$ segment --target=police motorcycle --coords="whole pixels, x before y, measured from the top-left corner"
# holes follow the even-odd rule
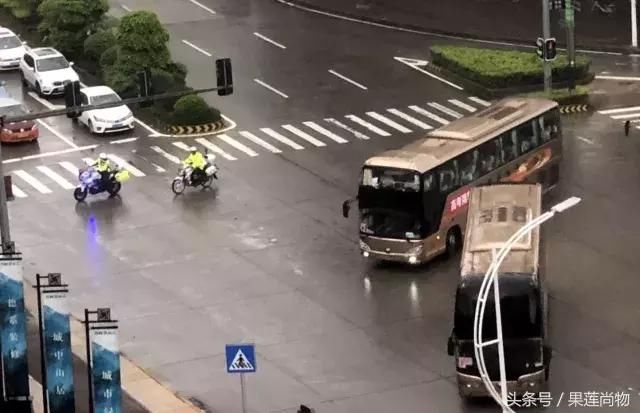
[[[103,182],[101,173],[96,170],[93,166],[89,165],[87,167],[80,169],[78,178],[79,184],[74,191],[74,197],[76,201],[81,202],[85,200],[88,194],[95,195],[106,192],[111,196],[118,194],[122,187],[122,183],[130,178],[128,171],[122,169],[116,166],[112,167],[107,181]]]
[[[215,162],[216,158],[214,154],[206,153],[205,156],[207,162],[203,169],[204,173],[197,176],[196,179],[192,179],[193,168],[187,166],[179,169],[177,176],[172,180],[171,188],[175,195],[179,195],[183,193],[187,186],[194,187],[202,186],[202,188],[206,188],[211,187],[214,179],[218,180],[218,172],[219,170]]]

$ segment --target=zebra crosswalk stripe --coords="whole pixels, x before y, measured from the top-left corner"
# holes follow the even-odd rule
[[[74,165],[72,163],[67,161],[62,161],[64,162],[59,162],[59,165],[66,170],[70,172],[73,176],[77,178],[79,174],[79,169]]]
[[[640,110],[640,106],[634,106],[632,107],[627,107],[611,109],[606,110],[598,111],[599,114],[608,115],[620,113],[636,111]]]
[[[284,144],[289,146],[296,150],[300,150],[304,149],[304,147],[300,145],[286,137],[280,134],[272,129],[268,128],[261,128],[260,130],[264,133],[273,138],[279,141]]]
[[[235,157],[227,153],[221,149],[221,148],[207,140],[203,138],[198,138],[194,140],[197,142],[209,150],[210,150],[222,156],[226,159],[231,161],[238,160]]]
[[[291,125],[287,124],[282,126],[282,128],[296,135],[305,140],[318,147],[322,147],[326,146],[326,144],[303,131]]]
[[[336,126],[348,131],[353,134],[356,138],[364,140],[369,140],[370,138],[366,135],[352,128],[333,118],[326,118],[325,121],[332,124],[336,125]]]
[[[258,153],[257,153],[248,147],[239,142],[225,134],[221,134],[216,137],[222,140],[231,146],[245,153],[250,157],[254,157],[258,156]]]
[[[41,165],[36,168],[45,175],[49,177],[63,188],[66,189],[72,189],[76,186],[73,185],[63,177],[54,171],[50,168],[46,166]]]
[[[15,196],[19,198],[26,198],[27,196],[27,194],[14,184],[12,184],[12,191]]]
[[[386,137],[391,136],[389,133],[382,129],[365,121],[359,117],[355,115],[349,114],[351,115],[346,115],[345,117],[353,122],[365,127],[366,128],[379,135],[382,136]]]
[[[14,170],[13,173],[31,186],[38,191],[43,194],[47,194],[53,192],[49,188],[27,172],[23,170]]]
[[[159,154],[170,161],[171,162],[175,164],[180,164],[181,160],[176,156],[168,152],[157,146],[151,146],[150,148],[155,152]]]
[[[366,114],[372,118],[377,120],[403,133],[410,133],[413,132],[409,129],[381,115],[376,112],[367,112]]]
[[[410,109],[422,115],[442,124],[443,125],[445,125],[451,123],[447,120],[424,109],[416,105],[411,105],[413,106],[409,106]]]
[[[473,96],[474,97],[469,97],[469,100],[473,101],[486,107],[490,106],[492,104],[480,98]]]
[[[476,112],[476,108],[475,108],[472,106],[460,101],[456,99],[449,99],[449,102],[454,105],[459,107],[471,113]]]
[[[330,131],[323,127],[315,123],[310,121],[305,121],[307,122],[303,122],[304,125],[324,135],[338,143],[343,144],[348,142],[347,140]]]
[[[247,131],[240,131],[239,134],[245,138],[270,151],[273,153],[281,153],[282,151],[269,143],[259,138],[255,135]]]
[[[428,105],[448,115],[457,119],[462,118],[462,114],[459,113],[440,104],[435,102],[429,102]]]
[[[431,126],[421,121],[394,108],[389,108],[391,109],[387,109],[388,112],[405,120],[417,126],[418,126],[424,130],[428,130],[433,129]]]
[[[133,175],[137,177],[142,177],[146,175],[140,170],[135,167],[128,162],[114,154],[108,154],[107,156],[122,168],[127,170],[128,171]]]
[[[611,118],[616,120],[625,119],[631,119],[635,118],[640,117],[640,113],[634,113],[630,114],[618,115],[611,116]]]

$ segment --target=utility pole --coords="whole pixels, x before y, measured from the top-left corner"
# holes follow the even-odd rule
[[[551,38],[550,27],[550,14],[549,0],[542,0],[542,10],[543,32],[543,37],[545,40]],[[551,64],[552,63],[543,58],[544,78],[544,88],[546,93],[551,93],[552,87],[552,77]]]
[[[574,91],[575,87],[575,16],[573,4],[573,0],[565,0],[565,18],[567,37],[567,46],[569,62],[569,89]]]
[[[634,47],[638,47],[638,43],[637,20],[637,1],[635,0],[631,0],[631,18],[632,40],[632,46]]]
[[[7,202],[7,197],[4,178],[3,165],[1,161],[2,157],[1,146],[0,149],[0,178],[2,179],[2,183],[0,186],[0,230],[2,254],[15,254],[15,245],[11,240],[9,224],[9,220]],[[0,119],[0,128],[4,127],[5,119],[3,115]]]

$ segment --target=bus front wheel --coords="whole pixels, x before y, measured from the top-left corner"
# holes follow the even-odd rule
[[[449,258],[453,257],[457,253],[460,248],[461,240],[461,235],[460,231],[458,227],[455,227],[450,229],[447,233],[446,240],[446,254]]]

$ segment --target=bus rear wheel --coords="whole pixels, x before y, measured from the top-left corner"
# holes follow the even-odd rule
[[[446,257],[450,258],[456,255],[460,248],[461,240],[461,235],[460,231],[457,226],[451,229],[447,232],[446,241]]]

